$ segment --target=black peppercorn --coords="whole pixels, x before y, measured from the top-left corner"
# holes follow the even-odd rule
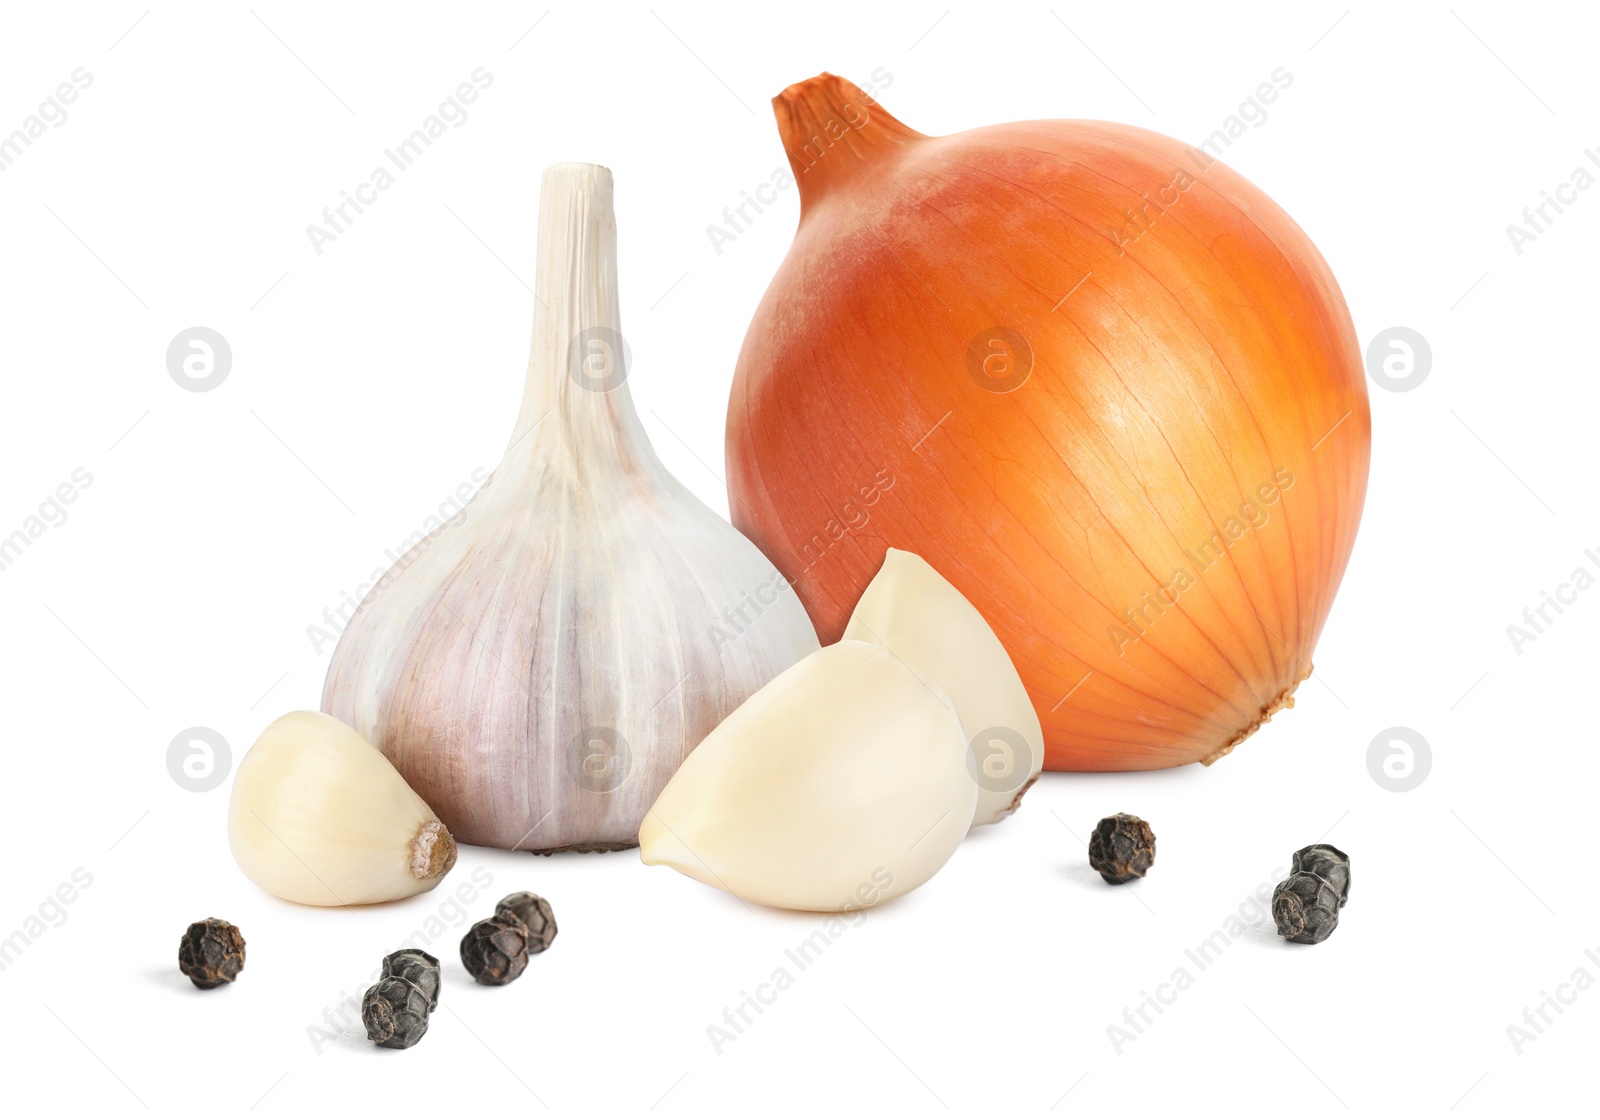
[[[1293,855],[1292,872],[1309,872],[1326,880],[1338,893],[1341,908],[1349,899],[1350,875],[1349,858],[1339,849],[1323,844],[1315,844],[1301,849]]]
[[[415,1045],[428,1030],[430,999],[418,985],[401,976],[385,976],[366,992],[362,1006],[362,1018],[370,1040],[386,1048],[405,1049]]]
[[[429,1012],[437,1009],[441,982],[439,963],[435,957],[421,950],[408,948],[394,952],[383,959],[380,981],[366,991],[362,1006],[362,1017],[369,1039],[386,1048],[405,1049],[416,1044],[428,1030]]]
[[[498,914],[475,924],[461,942],[460,950],[463,965],[478,983],[489,985],[501,985],[509,983],[521,975],[527,966],[529,933],[527,927],[515,916]]]
[[[245,964],[245,941],[237,927],[221,919],[210,918],[191,924],[180,942],[179,967],[195,986],[203,990],[212,989],[234,981]]]
[[[1272,908],[1278,933],[1292,942],[1315,945],[1326,939],[1337,928],[1340,911],[1348,899],[1350,887],[1350,860],[1345,853],[1330,845],[1313,844],[1293,853],[1291,877],[1279,884],[1274,893]]]
[[[1278,886],[1273,897],[1272,910],[1279,935],[1297,943],[1316,944],[1326,939],[1337,928],[1340,904],[1338,890],[1323,877],[1307,871],[1297,871]]]
[[[540,896],[529,892],[517,892],[503,898],[496,906],[497,916],[512,915],[528,929],[527,953],[534,954],[542,952],[550,946],[558,931],[551,904]]]
[[[397,978],[407,981],[417,988],[427,1000],[429,1013],[438,1008],[441,975],[439,961],[431,955],[418,949],[403,949],[384,957],[381,976],[385,978]]]
[[[1133,815],[1120,813],[1098,821],[1089,841],[1089,858],[1091,866],[1107,883],[1122,884],[1145,875],[1153,864],[1155,853],[1155,837],[1148,823]]]

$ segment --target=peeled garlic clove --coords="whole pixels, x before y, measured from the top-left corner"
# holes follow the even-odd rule
[[[229,840],[234,858],[247,877],[263,889],[288,901],[317,906],[355,905],[395,900],[431,890],[454,865],[458,849],[448,830],[380,752],[347,725],[321,712],[299,711],[282,716],[267,727],[240,763],[234,780],[229,811]]]
[[[949,693],[971,742],[971,775],[980,789],[973,826],[995,823],[1012,813],[1040,773],[1045,756],[1041,723],[1011,658],[980,612],[950,583],[917,554],[890,548],[880,569],[860,598],[843,635],[847,638],[876,642],[937,682]]]
[[[967,770],[967,741],[954,707],[942,689],[877,644],[845,640],[811,654],[753,695],[700,743],[659,796],[639,829],[643,862],[664,865],[750,901],[797,910],[840,911],[860,909],[909,892],[929,879],[952,855],[970,827],[978,791]]]
[[[520,415],[493,478],[458,516],[407,552],[365,598],[340,639],[329,668],[321,706],[371,739],[464,843],[541,851],[633,848],[645,812],[691,748],[750,694],[818,646],[815,631],[786,579],[734,527],[695,498],[658,460],[631,399],[620,317],[611,173],[593,164],[562,164],[545,171],[540,202],[537,289],[532,345]]]

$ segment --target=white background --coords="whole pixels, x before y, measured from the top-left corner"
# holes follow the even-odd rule
[[[468,1113],[827,1114],[1260,1112],[1500,1115],[1588,1095],[1600,991],[1561,989],[1574,1002],[1518,1054],[1506,1029],[1581,968],[1600,979],[1600,900],[1593,873],[1594,690],[1600,590],[1586,593],[1520,654],[1505,629],[1600,547],[1593,496],[1597,188],[1517,255],[1505,229],[1600,147],[1591,17],[1577,6],[1091,5],[604,7],[263,5],[26,5],[0,16],[0,133],[16,127],[79,66],[93,83],[0,177],[0,536],[11,533],[80,466],[94,481],[0,578],[8,744],[0,938],[22,927],[79,867],[93,880],[0,975],[5,1105],[129,1114]],[[1294,82],[1224,157],[1296,216],[1339,276],[1363,343],[1394,324],[1421,331],[1433,348],[1430,377],[1407,394],[1375,386],[1372,483],[1357,549],[1299,704],[1214,768],[1119,776],[1047,775],[1015,819],[973,837],[929,885],[848,930],[804,973],[785,958],[823,919],[757,910],[629,854],[546,859],[468,848],[445,887],[397,906],[321,912],[278,903],[238,875],[225,846],[227,786],[194,794],[168,777],[167,746],[186,727],[215,728],[239,756],[271,717],[317,703],[328,654],[306,632],[478,467],[492,468],[511,428],[527,353],[539,173],[558,160],[600,161],[615,170],[632,390],[658,451],[680,478],[720,511],[724,402],[746,322],[793,235],[794,191],[718,255],[705,229],[783,163],[767,100],[824,68],[864,81],[884,69],[883,106],[926,133],[1043,116],[1123,120],[1199,143],[1280,66]],[[432,946],[446,961],[444,1005],[418,1050],[376,1051],[355,1030],[317,1048],[310,1029],[431,917],[450,928]],[[1285,946],[1261,920],[1202,971],[1186,955],[1279,875],[1292,850],[1324,836],[1353,855],[1354,891],[1337,934],[1317,948]],[[466,925],[516,888],[551,898],[562,929],[554,948],[505,990],[470,985],[452,948]],[[478,66],[494,77],[469,114],[320,256],[304,232]],[[1096,818],[1123,809],[1148,818],[1160,839],[1156,869],[1133,888],[1105,888],[1086,869],[1083,840]],[[243,927],[249,966],[230,989],[198,993],[175,970],[176,941],[188,922],[214,913]],[[197,323],[223,333],[234,356],[225,384],[194,394],[167,375],[168,342]],[[1431,744],[1432,770],[1411,793],[1389,792],[1368,773],[1369,742],[1398,724]],[[719,1055],[706,1028],[786,964],[796,981]],[[1194,980],[1120,1053],[1107,1029],[1182,967]]]

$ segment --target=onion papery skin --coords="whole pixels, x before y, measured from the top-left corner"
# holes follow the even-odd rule
[[[1361,356],[1350,315],[1332,273],[1305,233],[1264,193],[1207,154],[1150,131],[1106,122],[1036,120],[930,138],[905,127],[848,81],[827,74],[790,88],[773,101],[802,202],[797,238],[757,310],[740,354],[729,405],[726,455],[733,522],[790,578],[825,644],[837,639],[889,546],[919,553],[979,608],[1014,659],[1043,724],[1049,770],[1143,770],[1217,759],[1294,699],[1351,553],[1366,489],[1372,433]]]

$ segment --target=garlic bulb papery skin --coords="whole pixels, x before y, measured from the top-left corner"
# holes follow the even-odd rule
[[[654,453],[631,400],[620,324],[611,173],[593,164],[562,164],[545,171],[541,195],[534,331],[522,409],[499,467],[458,518],[409,551],[362,602],[333,653],[322,708],[347,721],[376,745],[464,843],[542,852],[631,848],[646,810],[692,748],[760,686],[819,646],[813,628],[787,581],[748,540],[671,476]]]
[[[706,737],[662,792],[640,829],[641,857],[648,864],[663,864],[750,902],[788,909],[831,912],[858,910],[904,894],[927,881],[948,860],[968,832],[977,803],[977,788],[967,769],[968,745],[954,705],[944,690],[879,644],[844,640],[811,654],[760,690]]]
[[[977,608],[917,554],[889,547],[883,565],[858,602],[843,633],[845,638],[877,642],[939,684],[951,697],[971,744],[969,767],[980,792],[973,827],[994,823],[1011,814],[1042,770],[1045,746],[1040,720],[1009,654]]]
[[[448,829],[376,748],[341,721],[320,712],[296,711],[270,723],[241,761],[234,779],[229,808],[229,842],[234,858],[247,877],[267,892],[289,901],[316,906],[344,906],[393,901],[433,889],[456,862],[457,849]]]

